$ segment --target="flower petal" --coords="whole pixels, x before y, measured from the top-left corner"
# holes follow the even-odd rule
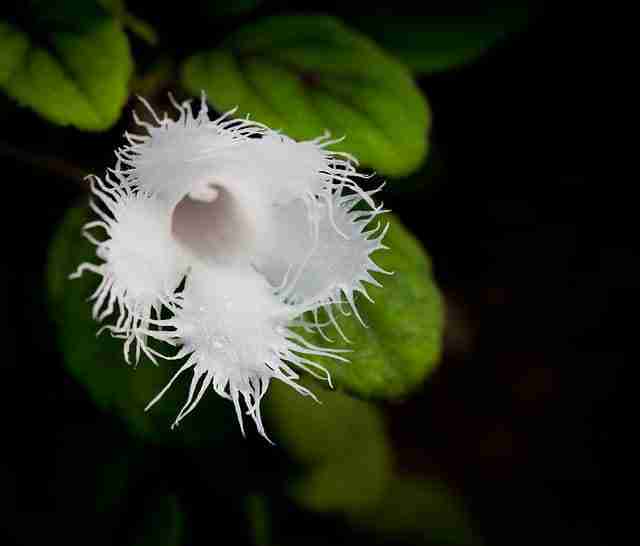
[[[343,139],[330,140],[329,132],[314,140],[298,142],[276,131],[267,131],[258,138],[250,139],[248,143],[250,160],[256,171],[262,178],[269,180],[270,202],[279,205],[285,205],[296,199],[308,199],[333,190],[339,184],[355,185],[353,177],[369,177],[355,170],[356,160],[348,154],[327,151],[326,147]]]
[[[317,233],[301,201],[295,201],[279,208],[271,239],[272,245],[256,258],[256,266],[274,286],[279,287],[281,296],[291,303],[324,307],[332,318],[330,304],[341,302],[343,296],[358,315],[354,300],[354,292],[359,292],[368,297],[363,281],[379,286],[379,282],[372,277],[371,272],[389,273],[376,266],[370,255],[377,250],[385,247],[382,242],[387,229],[379,223],[372,229],[366,230],[372,220],[384,212],[381,206],[364,210],[355,207],[362,202],[361,193],[352,193],[342,186],[331,194],[330,200],[326,203],[319,202],[317,208],[318,216]],[[366,193],[368,202],[376,190]]]
[[[184,277],[187,267],[183,253],[170,234],[169,218],[165,205],[143,192],[119,185],[108,176],[104,182],[99,177],[91,177],[91,189],[101,204],[91,201],[91,207],[100,219],[86,224],[84,228],[84,236],[96,245],[96,255],[104,262],[99,265],[85,263],[70,277],[77,278],[86,270],[102,275],[102,281],[93,295],[93,315],[95,319],[102,320],[118,311],[118,317],[115,325],[105,327],[118,336],[125,338],[124,355],[128,363],[131,342],[136,341],[136,363],[142,349],[154,362],[153,351],[148,351],[140,329],[146,328],[154,310],[157,315],[162,305],[171,305],[174,299],[174,292]],[[108,237],[103,240],[97,239],[91,231],[98,228],[102,229]]]
[[[281,380],[301,394],[315,398],[311,392],[297,383],[299,376],[292,366],[298,367],[326,380],[330,377],[321,366],[307,359],[305,355],[314,354],[344,360],[336,350],[326,350],[313,346],[287,328],[291,320],[304,310],[284,303],[274,295],[272,288],[262,276],[248,266],[221,267],[208,264],[195,264],[188,277],[181,304],[172,318],[153,322],[162,329],[150,330],[146,333],[160,340],[183,343],[175,358],[187,358],[172,380],[147,407],[154,405],[178,376],[191,368],[193,375],[187,401],[174,421],[174,427],[196,407],[208,387],[234,403],[239,423],[244,433],[242,413],[240,406],[241,399],[260,433],[266,437],[260,411],[260,402],[273,378]]]
[[[141,121],[134,112],[134,120],[147,134],[124,134],[129,143],[116,151],[118,162],[113,171],[123,184],[140,188],[174,206],[185,195],[193,190],[197,192],[202,184],[237,177],[238,168],[242,173],[247,157],[242,148],[250,139],[266,131],[261,125],[247,120],[230,119],[232,111],[210,121],[205,98],[203,94],[198,114],[194,114],[189,100],[181,104],[173,103],[179,115],[175,121],[166,114],[160,119],[144,99],[140,99],[150,114],[152,122]]]

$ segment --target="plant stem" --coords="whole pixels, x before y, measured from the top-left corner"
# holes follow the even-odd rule
[[[0,141],[0,157],[6,157],[28,166],[36,168],[50,174],[78,183],[82,183],[86,175],[86,171],[78,166],[61,159],[49,156],[42,156],[23,150],[17,148],[5,142]],[[81,188],[86,188],[87,184],[82,184]]]

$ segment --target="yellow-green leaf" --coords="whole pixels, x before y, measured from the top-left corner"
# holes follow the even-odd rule
[[[108,129],[116,122],[128,97],[128,82],[133,70],[133,63],[127,38],[120,25],[110,17],[102,17],[80,30],[54,30],[47,37],[48,46],[38,42],[26,32],[14,25],[0,20],[0,89],[20,104],[36,111],[47,120],[60,125],[71,125],[79,129],[96,131]]]
[[[363,35],[349,28],[335,18],[324,16],[279,16],[262,19],[235,32],[223,48],[196,54],[186,61],[182,70],[182,82],[191,93],[198,94],[204,89],[215,108],[224,111],[239,105],[239,115],[250,114],[252,118],[278,129],[297,139],[315,138],[328,129],[335,136],[346,136],[339,148],[354,154],[363,164],[389,176],[403,176],[415,170],[427,155],[430,114],[427,102],[405,67]]]
[[[394,275],[377,275],[383,288],[367,285],[367,291],[375,302],[374,304],[357,294],[356,300],[359,311],[368,327],[364,327],[353,315],[346,316],[337,311],[333,312],[350,343],[345,341],[333,327],[325,328],[326,334],[336,342],[331,347],[351,350],[346,356],[351,362],[343,363],[327,358],[315,359],[330,371],[334,384],[360,397],[385,399],[402,397],[417,389],[435,368],[440,358],[444,320],[441,295],[433,278],[430,261],[422,246],[394,215],[386,215],[391,225],[384,242],[390,250],[379,250],[373,256],[374,262]],[[305,334],[315,344],[325,344],[319,333]]]
[[[273,382],[269,395],[265,399],[265,409],[274,441],[288,451],[293,458],[307,469],[300,478],[291,484],[290,493],[303,506],[313,511],[332,512],[341,512],[354,515],[365,513],[379,502],[391,473],[391,451],[387,442],[381,413],[373,404],[356,399],[336,391],[325,391],[318,393],[321,405],[306,397],[302,397],[292,389],[279,382]]]

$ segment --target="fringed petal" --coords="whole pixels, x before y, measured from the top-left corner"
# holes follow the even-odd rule
[[[125,360],[129,363],[131,344],[135,342],[135,363],[139,361],[142,351],[155,363],[154,353],[146,345],[146,336],[140,332],[147,328],[151,316],[158,316],[162,305],[172,306],[175,302],[175,291],[186,273],[187,265],[180,247],[176,244],[170,233],[169,217],[165,206],[144,192],[117,184],[108,175],[104,181],[94,175],[90,180],[92,192],[99,202],[91,201],[91,207],[102,220],[90,222],[84,226],[84,236],[96,246],[96,255],[104,262],[100,265],[82,264],[70,278],[78,278],[85,270],[102,275],[102,281],[91,297],[93,304],[92,315],[98,322],[117,313],[116,324],[104,327],[118,337],[125,339],[124,350]],[[91,231],[99,229],[107,238],[102,240]]]
[[[376,225],[373,221],[386,211],[381,206],[358,208],[358,204],[363,204],[362,192],[354,193],[342,186],[331,194],[330,202],[321,202],[318,206],[319,216],[316,232],[303,204],[297,200],[280,208],[277,214],[278,220],[271,238],[272,245],[256,259],[256,266],[278,290],[281,297],[294,304],[310,305],[315,308],[324,307],[331,321],[335,323],[331,304],[341,302],[348,303],[358,318],[363,322],[355,306],[354,293],[360,292],[369,299],[364,283],[382,286],[371,274],[372,272],[387,273],[373,262],[371,255],[377,250],[385,248],[383,241],[388,226],[379,221]],[[366,202],[372,202],[372,196],[377,190],[366,193]]]
[[[326,150],[327,146],[338,142],[342,139],[330,140],[329,132],[315,140],[298,142],[278,132],[271,131],[249,141],[251,160],[257,171],[270,179],[269,189],[271,202],[278,205],[285,205],[296,199],[305,199],[332,191],[336,186],[342,184],[355,185],[354,178],[367,178],[368,176],[357,172],[355,168],[357,162],[352,156]]]
[[[112,171],[124,185],[140,188],[150,194],[157,196],[171,205],[177,204],[183,196],[192,191],[199,192],[202,184],[237,177],[238,170],[242,171],[247,159],[243,146],[251,139],[264,133],[267,129],[255,122],[230,118],[233,110],[213,120],[209,116],[205,96],[203,92],[198,113],[194,114],[190,100],[179,104],[172,100],[178,114],[176,120],[165,114],[160,118],[144,99],[140,99],[151,118],[152,122],[143,122],[134,112],[134,121],[143,130],[142,134],[126,134],[127,144],[116,150],[117,164]]]
[[[324,368],[308,360],[305,355],[315,354],[346,361],[337,350],[323,349],[311,345],[288,329],[290,321],[304,310],[284,303],[273,293],[273,289],[265,279],[249,267],[216,267],[200,264],[194,266],[188,278],[181,304],[172,318],[153,322],[162,329],[149,330],[147,334],[163,341],[176,341],[182,344],[181,355],[188,357],[186,362],[178,371],[176,376],[191,368],[193,375],[187,400],[174,422],[174,427],[196,407],[206,389],[211,386],[215,392],[233,402],[243,432],[243,413],[240,409],[242,402],[260,434],[267,438],[261,418],[260,403],[272,379],[280,379],[302,395],[315,397],[310,391],[297,383],[299,377],[295,367],[307,370],[328,381],[330,376]],[[156,403],[165,392],[166,387],[149,405]]]

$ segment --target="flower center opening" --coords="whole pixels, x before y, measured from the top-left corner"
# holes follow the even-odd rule
[[[196,255],[204,260],[225,263],[233,262],[249,248],[253,245],[255,236],[253,227],[236,198],[226,189],[213,183],[207,183],[186,195],[175,207],[172,217],[172,232],[175,238]]]

